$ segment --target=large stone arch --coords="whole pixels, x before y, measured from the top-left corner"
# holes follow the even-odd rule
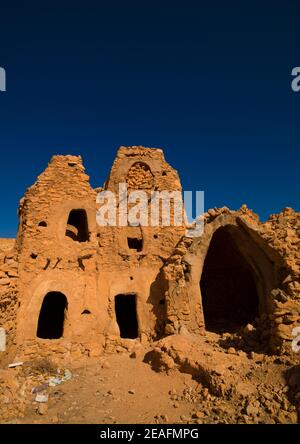
[[[256,229],[239,216],[231,214],[222,214],[214,220],[206,225],[202,236],[193,240],[187,252],[181,259],[182,276],[178,277],[178,271],[176,277],[168,281],[167,328],[167,333],[174,333],[184,326],[190,331],[197,333],[202,332],[206,329],[202,303],[203,297],[200,284],[206,259],[215,234],[222,230],[229,234],[236,250],[246,265],[254,281],[258,297],[258,314],[269,313],[273,310],[270,294],[273,289],[278,287],[282,279],[281,272],[282,261],[280,255],[267,244]]]

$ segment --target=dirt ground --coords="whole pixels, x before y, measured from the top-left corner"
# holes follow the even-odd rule
[[[37,418],[36,405],[32,404],[29,408],[23,422],[97,423],[155,423],[159,417],[162,422],[179,422],[182,415],[188,416],[191,411],[189,402],[181,402],[175,407],[169,394],[170,390],[177,393],[181,393],[186,389],[196,390],[197,384],[190,375],[180,373],[170,381],[170,377],[166,374],[154,372],[149,365],[135,359],[130,359],[128,355],[111,355],[103,361],[104,368],[99,366],[99,362],[94,359],[86,366],[74,370],[73,380],[55,388],[51,388],[49,406],[46,414]]]
[[[89,358],[68,367],[72,374],[71,379],[53,387],[41,387],[55,373],[62,375],[63,370],[47,368],[47,364],[30,362],[14,369],[5,370],[18,385],[15,392],[15,398],[18,402],[19,410],[10,410],[14,402],[9,396],[12,392],[12,383],[2,391],[2,423],[61,423],[65,424],[84,423],[108,424],[119,423],[123,424],[206,423],[298,423],[300,408],[300,371],[296,361],[287,356],[276,357],[252,352],[248,353],[233,347],[215,334],[211,333],[199,343],[195,342],[189,349],[185,337],[169,337],[149,349],[140,349],[135,353],[125,351],[96,358]],[[32,393],[33,387],[39,387],[39,394],[48,396],[48,401],[43,403],[35,401],[37,393]]]

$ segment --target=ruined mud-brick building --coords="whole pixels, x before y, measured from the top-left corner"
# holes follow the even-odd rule
[[[96,222],[96,197],[99,190],[91,187],[80,157],[70,156],[54,156],[35,184],[27,190],[19,208],[19,228],[16,241],[0,239],[0,326],[5,328],[7,335],[7,351],[0,353],[1,360],[27,359],[37,356],[50,356],[66,360],[129,348],[138,343],[148,344],[165,336],[187,331],[195,335],[203,335],[207,330],[217,332],[235,331],[249,323],[260,322],[263,327],[263,334],[273,349],[293,339],[292,330],[298,324],[300,317],[300,281],[299,276],[300,254],[300,214],[289,208],[284,209],[280,214],[271,216],[267,222],[260,223],[257,216],[244,205],[239,211],[231,211],[226,207],[210,210],[205,215],[204,234],[196,238],[187,238],[184,226],[99,226]],[[151,195],[151,191],[182,191],[178,174],[165,160],[162,150],[133,146],[119,149],[108,179],[103,189],[117,192],[119,183],[127,183],[128,190],[144,190]]]

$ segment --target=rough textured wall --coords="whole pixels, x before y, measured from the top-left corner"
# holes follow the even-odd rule
[[[178,173],[165,161],[162,149],[145,148],[139,146],[135,147],[121,147],[118,152],[110,173],[109,178],[105,185],[105,189],[118,194],[120,183],[127,183],[129,192],[137,190],[145,191],[150,199],[151,195],[151,191],[159,191],[177,192],[181,193],[182,189]],[[132,265],[136,266],[145,265],[162,265],[164,260],[169,257],[176,244],[185,232],[184,226],[158,227],[148,226],[150,227],[118,227],[110,229],[111,233],[110,236],[106,227],[98,229],[99,243],[108,247],[100,250],[102,266],[108,261],[110,265],[114,259],[116,264],[122,267],[127,266],[126,254],[133,253],[128,249],[127,242],[127,237],[143,237],[143,249],[136,262],[137,256],[129,258],[135,261]],[[171,201],[171,212],[173,207]],[[119,201],[116,206],[119,208]],[[110,245],[106,244],[110,241]]]
[[[14,243],[14,240],[8,240],[10,242],[0,243],[0,326],[6,329],[6,339],[7,351],[1,357],[2,359],[7,356],[8,351],[14,343],[16,330],[16,320],[18,305],[18,265],[16,253],[13,248],[9,249],[9,247],[13,247]]]
[[[115,192],[117,197],[117,219],[122,203],[118,198],[119,183],[127,184],[128,193],[143,190],[147,196],[148,211],[150,216],[152,193],[164,191],[182,194],[179,175],[165,160],[162,150],[135,146],[119,148],[108,179],[102,188],[92,189],[79,156],[54,156],[35,184],[27,190],[19,208],[19,228],[15,249],[14,240],[0,239],[0,323],[8,331],[8,345],[15,344],[17,357],[48,356],[54,355],[63,359],[75,359],[81,355],[98,356],[104,349],[109,352],[130,347],[130,341],[121,338],[115,307],[115,296],[135,294],[139,341],[149,342],[168,334],[176,333],[183,327],[194,333],[205,334],[205,325],[200,284],[206,257],[215,233],[220,229],[226,230],[255,278],[259,303],[259,310],[266,334],[275,347],[281,346],[284,340],[291,340],[291,330],[300,320],[299,304],[300,292],[299,268],[300,264],[299,241],[300,215],[288,207],[262,224],[257,216],[245,206],[235,212],[227,208],[211,209],[204,215],[205,227],[203,236],[193,239],[185,237],[185,226],[161,226],[162,218],[159,214],[159,226],[96,226],[96,194],[103,190]],[[66,296],[67,304],[63,338],[55,340],[37,338],[38,319],[44,298],[50,292],[58,292]],[[174,210],[171,198],[171,221]],[[130,209],[137,202],[131,202]]]
[[[95,193],[89,184],[89,178],[85,173],[81,157],[71,156],[54,156],[46,169],[39,177],[36,183],[28,189],[24,197],[21,201],[19,210],[20,220],[17,242],[17,249],[19,257],[20,292],[21,306],[18,312],[17,335],[19,344],[28,345],[28,352],[36,353],[42,341],[34,341],[39,313],[44,297],[48,292],[57,291],[65,294],[68,300],[68,316],[65,323],[65,329],[66,335],[69,339],[65,346],[70,348],[69,342],[73,334],[81,335],[80,328],[75,329],[76,321],[80,319],[80,310],[84,310],[86,298],[91,306],[95,304],[96,280],[96,265],[95,256],[97,249],[95,221]],[[81,242],[71,237],[76,235],[76,227],[70,225],[69,217],[72,210],[84,210],[88,223],[88,232],[89,242]],[[66,349],[61,345],[60,352],[65,353]],[[95,325],[90,325],[91,332]]]
[[[280,214],[271,216],[267,222],[260,223],[257,216],[244,205],[239,211],[231,211],[227,208],[213,209],[205,213],[205,230],[203,236],[194,240],[183,238],[179,243],[174,253],[164,266],[164,274],[168,289],[166,296],[167,302],[167,319],[166,333],[171,334],[178,331],[184,325],[194,332],[200,329],[203,334],[205,329],[201,299],[200,281],[206,255],[213,235],[219,228],[229,226],[235,227],[240,231],[238,246],[240,250],[257,274],[256,282],[261,301],[260,312],[270,338],[271,344],[275,347],[281,347],[284,339],[292,341],[292,328],[300,324],[300,308],[299,249],[300,243],[299,234],[300,214],[289,208],[284,209]]]
[[[285,208],[281,213],[270,216],[269,220],[261,225],[260,234],[280,255],[283,259],[282,278],[278,289],[274,290],[271,295],[272,301],[272,313],[269,315],[272,323],[272,333],[282,344],[282,340],[292,340],[292,328],[299,326],[300,320],[300,213],[296,212],[290,208]]]
[[[15,239],[11,238],[0,238],[0,251],[4,251],[11,250],[14,248],[15,244]]]
[[[163,333],[165,314],[164,285],[160,271],[165,262],[184,233],[184,226],[161,227],[161,217],[159,226],[98,227],[99,253],[98,257],[99,283],[102,292],[105,296],[103,310],[107,309],[110,316],[107,326],[108,340],[113,339],[117,341],[119,333],[114,314],[114,296],[120,293],[137,293],[137,311],[141,340],[152,340]],[[128,194],[135,191],[145,191],[150,201],[152,191],[158,191],[181,192],[181,186],[178,174],[165,160],[161,149],[146,148],[138,146],[131,147],[121,147],[118,151],[109,176],[104,188],[117,194],[117,217],[119,217],[119,183],[127,184]],[[139,249],[129,248],[128,239],[137,239],[142,243]],[[150,203],[147,210],[150,217]],[[132,207],[129,202],[128,208]]]
[[[145,191],[150,199],[152,191],[177,191],[181,197],[181,186],[177,172],[165,162],[162,150],[139,147],[121,147],[118,152],[108,180],[103,188],[92,189],[79,156],[54,156],[46,169],[38,178],[35,184],[27,190],[19,208],[19,228],[16,244],[19,280],[19,300],[16,325],[17,356],[21,358],[37,355],[48,356],[55,352],[56,356],[76,358],[82,354],[97,356],[103,347],[113,352],[117,346],[129,346],[121,337],[115,311],[115,297],[120,294],[136,294],[139,337],[142,341],[152,340],[163,333],[165,316],[164,283],[161,273],[161,268],[184,233],[184,226],[150,227],[133,226],[125,227],[96,226],[96,194],[103,189],[118,192],[118,183],[126,183],[130,192],[140,190]],[[37,337],[39,315],[45,296],[52,292],[63,294],[67,301],[63,337],[54,341]],[[79,212],[86,214],[87,233],[83,231],[84,220],[76,221]],[[140,248],[131,247],[130,241],[141,241]]]

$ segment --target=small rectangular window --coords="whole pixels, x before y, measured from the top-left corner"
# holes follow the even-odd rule
[[[136,250],[137,252],[141,252],[143,248],[143,239],[139,238],[132,238],[128,237],[128,245],[129,249]]]

